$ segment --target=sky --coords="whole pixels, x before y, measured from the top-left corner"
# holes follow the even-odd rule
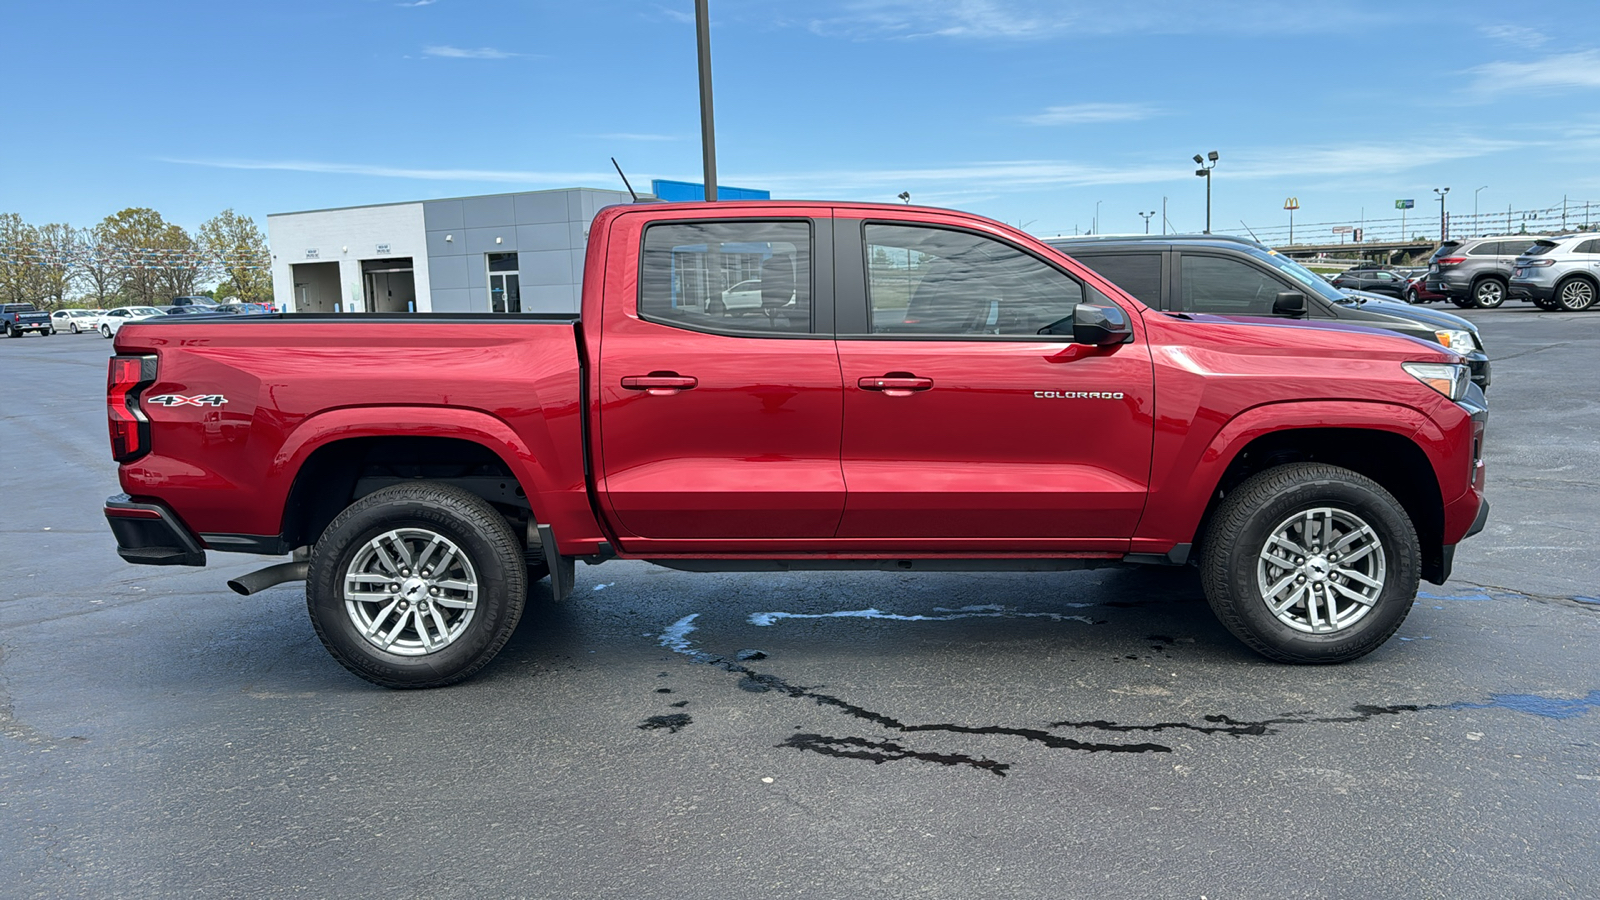
[[[914,203],[974,211],[1041,234],[1142,232],[1148,211],[1155,230],[1199,231],[1205,225],[1205,188],[1191,157],[1217,150],[1211,213],[1216,231],[1283,229],[1286,198],[1297,197],[1299,235],[1396,215],[1395,199],[1415,199],[1411,220],[1438,221],[1440,187],[1451,215],[1570,206],[1592,202],[1600,222],[1600,1],[1416,2],[1409,0],[1138,0],[1116,5],[1088,0],[710,0],[718,181],[786,198],[889,202],[908,191]],[[88,225],[127,206],[148,206],[190,229],[227,207],[264,225],[267,213],[574,186],[620,189],[613,155],[638,189],[654,178],[702,180],[693,0],[514,2],[510,0],[307,0],[95,2],[10,0],[0,5],[0,76],[10,88],[0,109],[0,208],[33,223]]]

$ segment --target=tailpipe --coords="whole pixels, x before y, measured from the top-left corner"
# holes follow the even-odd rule
[[[227,586],[240,595],[248,596],[281,583],[306,580],[310,563],[304,559],[275,565],[227,581]]]

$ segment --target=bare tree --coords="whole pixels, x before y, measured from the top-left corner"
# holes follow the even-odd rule
[[[35,302],[38,298],[38,267],[37,230],[26,223],[15,213],[0,214],[0,302],[9,303]]]
[[[86,292],[85,300],[91,300],[95,308],[106,308],[114,303],[121,291],[125,272],[111,260],[111,248],[106,238],[107,225],[103,222],[90,228],[79,229],[74,232],[74,254],[81,286]]]
[[[102,248],[110,263],[119,267],[123,274],[123,296],[131,303],[139,305],[156,305],[167,300],[162,274],[168,260],[163,246],[168,226],[160,214],[150,208],[127,208],[108,217],[100,224],[104,231]]]
[[[36,265],[34,283],[38,296],[36,302],[41,308],[51,311],[65,305],[69,293],[76,278],[74,263],[74,230],[67,224],[48,224],[35,229]]]

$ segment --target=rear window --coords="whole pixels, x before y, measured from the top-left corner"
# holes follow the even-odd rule
[[[1526,256],[1533,257],[1549,255],[1555,248],[1560,245],[1556,242],[1547,240],[1538,240],[1522,254]]]
[[[1461,246],[1461,242],[1457,241],[1444,241],[1429,259],[1437,259],[1448,256],[1454,255]]]
[[[1161,256],[1155,253],[1141,254],[1070,255],[1139,300],[1154,308],[1159,308],[1161,293]]]

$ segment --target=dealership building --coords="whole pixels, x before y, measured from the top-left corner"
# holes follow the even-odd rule
[[[274,296],[279,308],[293,312],[578,312],[588,227],[598,210],[609,205],[634,202],[628,192],[587,188],[569,188],[276,214],[267,216]],[[657,179],[640,201],[702,200],[702,185]],[[767,199],[769,192],[718,186],[719,199]]]

